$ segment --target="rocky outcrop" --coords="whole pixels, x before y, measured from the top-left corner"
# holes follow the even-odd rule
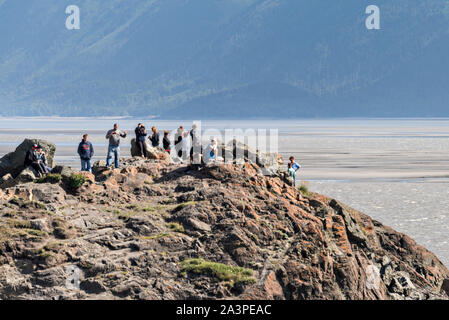
[[[25,139],[16,149],[14,152],[9,153],[0,159],[0,178],[8,174],[11,174],[13,178],[17,177],[24,169],[24,162],[27,151],[31,149],[34,144],[39,144],[43,149],[46,155],[47,162],[50,167],[53,167],[53,160],[56,149],[54,144],[44,140],[34,139]]]
[[[434,255],[408,237],[335,200],[313,193],[306,196],[276,176],[265,177],[257,164],[230,165],[209,165],[197,170],[185,165],[175,165],[157,160],[133,158],[122,161],[118,170],[97,165],[93,175],[86,174],[86,183],[76,191],[66,189],[62,183],[48,184],[27,183],[0,191],[0,299],[289,299],[448,299],[449,270]],[[222,272],[233,270],[228,274],[213,273],[217,265]]]
[[[43,149],[46,155],[47,163],[51,168],[55,165],[53,160],[56,149],[54,144],[44,140],[34,139],[25,139],[16,149],[14,152],[9,153],[0,159],[0,188],[7,188],[23,183],[34,181],[39,175],[32,167],[24,168],[24,162],[27,151],[31,149],[34,144],[39,144]]]
[[[261,152],[260,150],[252,148],[245,144],[235,139],[234,139],[226,144],[221,143],[219,147],[219,152],[225,160],[228,160],[238,164],[249,163],[255,163],[264,175],[272,176],[281,174],[284,162],[282,158],[279,154],[275,153]]]

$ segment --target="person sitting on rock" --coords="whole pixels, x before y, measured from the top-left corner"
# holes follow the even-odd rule
[[[31,166],[39,175],[44,175],[48,173],[48,171],[45,166],[42,162],[41,157],[39,154],[38,150],[40,146],[36,144],[34,144],[31,150],[28,150],[25,157],[24,165],[26,168]]]
[[[166,152],[170,154],[171,152],[171,143],[169,137],[169,131],[165,130],[164,132],[163,143],[163,147]]]
[[[149,139],[151,142],[153,147],[158,147],[160,143],[160,139],[159,134],[156,127],[154,125],[152,128],[153,135],[149,137]]]
[[[212,162],[212,161],[216,162],[218,158],[218,147],[217,142],[215,138],[211,138],[211,143],[206,147],[204,157],[204,162],[207,163]]]
[[[141,157],[145,157],[147,153],[147,146],[145,142],[145,141],[147,134],[145,126],[141,123],[139,123],[135,130],[136,138],[136,143]]]
[[[52,172],[52,168],[47,165],[47,162],[45,153],[40,145],[38,145],[38,149],[37,150],[39,159],[42,164],[45,168],[48,174]]]
[[[116,124],[114,124],[114,128],[108,131],[106,135],[106,139],[109,139],[108,153],[106,162],[106,166],[110,166],[111,164],[112,158],[114,155],[115,164],[115,168],[119,167],[120,145],[120,137],[126,138],[128,132],[124,131],[123,132],[119,130],[119,126],[116,122]]]
[[[94,149],[92,144],[88,140],[88,134],[83,134],[83,138],[78,147],[78,153],[80,157],[81,161],[81,171],[87,171],[91,173],[92,173],[92,167],[91,160],[94,154]]]

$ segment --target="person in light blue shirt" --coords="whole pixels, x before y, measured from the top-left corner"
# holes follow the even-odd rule
[[[293,156],[292,155],[289,159],[290,161],[288,164],[288,169],[290,177],[292,177],[294,182],[294,186],[296,186],[296,173],[301,167],[301,165],[296,162]]]
[[[301,165],[296,162],[295,161],[294,157],[292,155],[289,159],[291,164],[292,164],[292,168],[296,171],[295,172],[299,170],[301,167]]]

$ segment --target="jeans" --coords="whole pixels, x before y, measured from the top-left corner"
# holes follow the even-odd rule
[[[111,146],[111,144],[108,148],[108,154],[106,164],[108,166],[112,165],[111,164],[112,157],[114,156],[115,160],[115,167],[118,168],[119,166],[119,160],[120,150],[119,146]]]
[[[91,160],[89,159],[81,159],[81,171],[87,171],[91,173],[92,173],[92,169]]]

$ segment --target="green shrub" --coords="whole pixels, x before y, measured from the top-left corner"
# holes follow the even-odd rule
[[[192,259],[188,259],[182,262],[182,273],[185,274],[188,272],[199,274],[208,274],[213,276],[217,279],[226,283],[233,286],[239,283],[246,283],[244,284],[254,283],[256,280],[252,277],[253,273],[253,270],[245,268],[226,265],[224,264],[207,261],[203,259],[197,258]]]
[[[62,180],[62,176],[59,174],[52,174],[50,173],[40,178],[35,180],[36,183],[50,183],[55,184],[53,183],[58,183]]]
[[[308,188],[305,184],[302,184],[299,188],[300,192],[304,195],[307,196],[311,193],[310,192]]]
[[[79,188],[86,182],[86,178],[83,175],[74,173],[70,176],[69,180],[69,184],[70,188],[74,189],[78,189]]]

